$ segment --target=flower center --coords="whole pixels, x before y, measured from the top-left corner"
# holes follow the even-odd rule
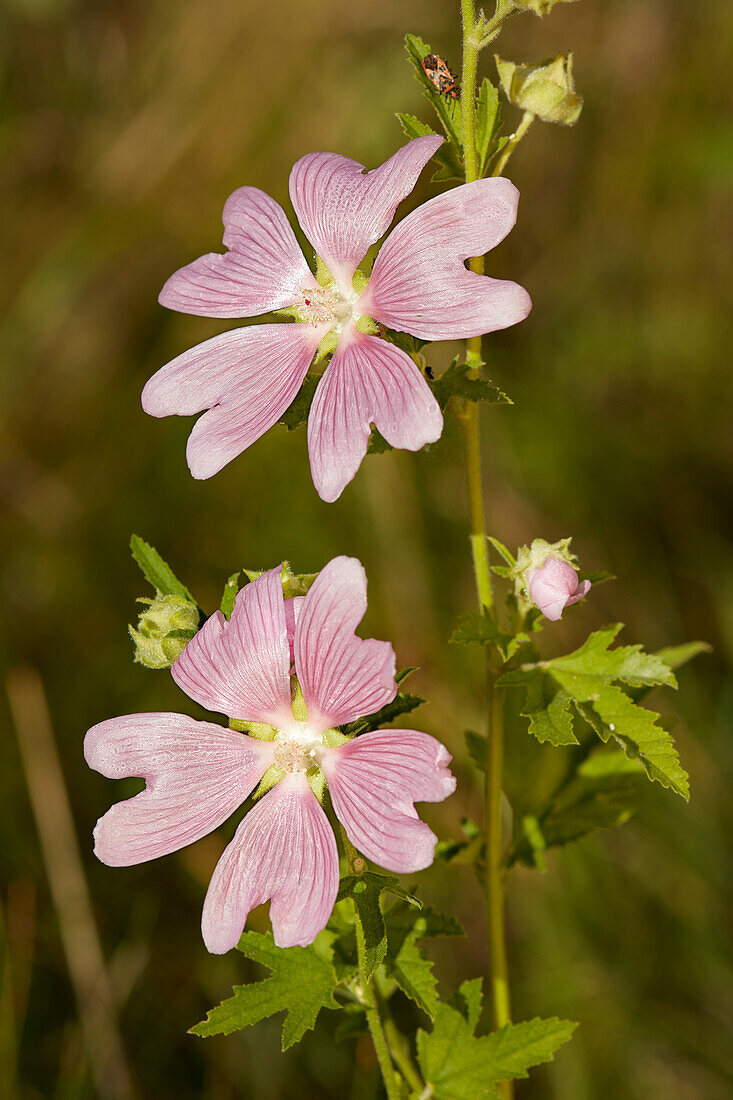
[[[338,290],[334,285],[304,288],[300,293],[299,300],[296,304],[297,315],[302,321],[317,327],[327,324],[334,328],[339,327],[351,317],[353,305],[357,295],[353,295],[348,301]]]
[[[318,763],[317,749],[311,745],[296,740],[286,739],[277,741],[273,754],[272,763],[277,770],[286,774],[290,774],[294,772],[304,772]]]

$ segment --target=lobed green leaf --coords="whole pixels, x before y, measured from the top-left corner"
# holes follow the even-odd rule
[[[206,1019],[190,1029],[190,1033],[203,1037],[232,1033],[282,1011],[286,1012],[282,1032],[282,1049],[286,1050],[300,1040],[314,1026],[321,1008],[335,1009],[339,1006],[332,993],[338,982],[333,966],[317,952],[314,946],[306,947],[277,948],[271,935],[250,931],[243,934],[237,947],[243,954],[271,970],[271,976],[261,981],[234,987],[232,996],[208,1012]]]
[[[419,1031],[417,1035],[418,1061],[433,1100],[485,1100],[496,1095],[496,1085],[502,1081],[527,1077],[529,1068],[551,1060],[558,1049],[571,1038],[577,1024],[553,1018],[545,1020],[537,1019],[518,1024],[510,1024],[488,1036],[478,1037],[474,1035],[477,1018],[474,1001],[471,1021],[458,1009],[449,1004],[441,1004],[436,1013],[432,1032]]]

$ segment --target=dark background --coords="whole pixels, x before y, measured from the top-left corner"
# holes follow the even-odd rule
[[[146,587],[126,550],[133,529],[157,545],[206,608],[213,608],[228,573],[290,558],[297,570],[316,570],[337,552],[359,555],[371,580],[366,633],[393,640],[401,663],[422,666],[412,684],[430,698],[415,723],[441,737],[457,756],[459,795],[424,814],[445,836],[455,835],[461,815],[480,816],[479,781],[463,757],[462,730],[480,724],[480,655],[446,645],[455,615],[473,604],[460,452],[454,424],[428,453],[372,456],[337,504],[324,505],[309,481],[304,432],[274,431],[210,482],[193,482],[183,459],[189,419],[154,421],[140,411],[140,387],[159,364],[228,325],[166,312],[155,299],[173,269],[220,244],[220,210],[229,191],[244,183],[260,186],[286,205],[289,166],[308,150],[335,149],[375,167],[403,141],[393,111],[428,112],[401,48],[404,31],[418,32],[459,69],[458,5],[444,0],[252,3],[241,0],[6,0],[0,20],[3,341],[0,402],[2,652],[26,747],[23,756],[4,692],[0,809],[3,922],[0,1058],[6,1095],[59,1100],[96,1095],[69,968],[82,975],[82,1003],[94,1004],[95,938],[84,903],[84,880],[106,960],[126,1062],[141,1097],[373,1098],[379,1085],[369,1041],[334,1043],[329,1013],[301,1046],[281,1057],[277,1020],[227,1039],[202,1041],[185,1033],[236,982],[262,976],[241,957],[210,958],[200,940],[199,915],[208,877],[230,829],[162,862],[124,870],[105,869],[91,854],[91,826],[112,801],[133,791],[87,771],[80,752],[85,729],[105,717],[137,710],[188,707],[168,675],[133,666],[126,628]],[[516,1093],[543,1100],[722,1100],[733,1092],[730,845],[733,688],[725,667],[732,643],[730,388],[733,135],[729,112],[733,8],[723,0],[583,0],[543,19],[515,18],[497,47],[506,58],[535,61],[572,48],[586,109],[574,130],[536,124],[510,166],[522,194],[518,226],[488,262],[488,271],[523,282],[536,303],[526,323],[484,342],[491,375],[517,402],[483,414],[490,529],[509,544],[571,535],[585,566],[617,575],[542,639],[547,652],[559,652],[605,621],[625,621],[624,639],[654,648],[701,636],[716,649],[682,672],[680,697],[661,701],[691,775],[692,803],[649,784],[629,825],[552,856],[547,875],[518,870],[509,889],[510,946],[516,1019],[555,1013],[581,1021],[572,1044]],[[438,906],[455,901],[469,938],[435,945],[443,991],[485,970],[480,894],[470,870],[439,867],[422,876],[422,893]],[[26,784],[29,774],[53,828],[41,846]],[[60,783],[67,787],[84,870],[66,839]],[[59,773],[48,750],[42,691],[62,765]],[[430,353],[439,371],[459,347],[443,344]],[[426,171],[410,203],[433,194]],[[52,900],[43,850],[60,887]]]

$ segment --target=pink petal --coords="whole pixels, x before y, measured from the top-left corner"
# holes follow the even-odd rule
[[[308,324],[283,324],[257,325],[230,331],[212,338],[177,357],[159,370],[143,388],[142,403],[146,412],[159,417],[173,414],[190,415],[205,409],[210,410],[195,424],[188,441],[187,458],[193,476],[200,479],[212,476],[272,427],[293,401],[303,382],[323,332]]]
[[[414,806],[415,801],[442,801],[454,791],[456,782],[448,768],[451,756],[440,742],[426,734],[410,730],[382,730],[358,736],[351,742],[329,751],[322,762],[335,812],[343,825],[352,844],[364,855],[386,869],[400,873],[414,872],[429,866],[433,859],[437,838],[427,825],[420,821]]]
[[[186,647],[171,669],[173,680],[193,699],[209,710],[223,713],[231,718],[248,719],[278,725],[292,725],[291,696],[289,674],[290,661],[281,580],[281,570],[278,566],[247,585],[238,593],[232,614],[228,622],[218,610],[213,614]]]
[[[323,730],[375,712],[392,700],[396,693],[394,650],[389,643],[373,639],[363,640],[353,633],[366,612],[366,574],[358,559],[341,556],[330,561],[321,571],[302,602],[295,631],[295,665],[308,711],[308,721],[312,730]]]
[[[249,811],[216,866],[204,903],[202,927],[204,941],[210,953],[223,954],[238,943],[250,910],[271,898],[270,914],[275,942],[279,947],[308,946],[325,926],[332,912],[338,889],[339,872],[336,842],[325,813],[310,789],[304,773],[292,773],[284,778]]]
[[[331,153],[314,153],[301,158],[293,167],[290,178],[290,196],[298,219],[308,239],[345,292],[350,290],[354,271],[369,249],[388,229],[398,205],[413,189],[421,170],[442,142],[440,137],[427,135],[409,142],[377,169],[367,172],[363,165],[346,157]]]
[[[356,307],[391,328],[406,331],[425,340],[461,339],[505,328],[525,319],[532,307],[528,293],[514,282],[493,279],[469,272],[463,262],[469,257],[486,253],[503,239],[515,223],[519,192],[508,179],[490,178],[459,186],[423,204],[398,224],[387,239],[377,257],[367,289]]]
[[[290,655],[291,671],[293,671],[294,657],[294,644],[295,628],[304,597],[302,596],[297,596],[286,599],[284,605],[285,611],[285,617]]]
[[[146,789],[130,799],[116,804],[98,821],[94,832],[96,856],[109,866],[130,866],[168,854],[196,841],[218,827],[247,798],[269,765],[274,746],[215,725],[172,713],[131,714],[103,722],[89,729],[84,741],[84,755],[89,766],[109,778],[141,777],[146,780]]]
[[[336,500],[357,471],[366,453],[372,422],[392,446],[415,451],[441,437],[443,422],[441,411],[425,379],[407,353],[377,337],[363,334],[353,328],[342,340],[317,388],[308,421],[308,444],[313,480],[321,499],[331,502]]]
[[[253,316],[292,305],[302,288],[315,285],[315,280],[306,263],[283,209],[265,193],[255,187],[242,187],[228,197],[223,212],[225,254],[209,253],[175,272],[167,281],[159,296],[160,303],[170,309],[201,316],[229,318]]]
[[[582,599],[590,589],[591,583],[587,580],[579,583],[576,571],[567,561],[556,557],[548,557],[541,567],[530,571],[528,578],[528,589],[530,598],[546,618],[551,621],[557,621],[561,618],[563,610]]]

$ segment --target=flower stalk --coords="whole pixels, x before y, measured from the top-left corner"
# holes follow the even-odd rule
[[[510,1022],[509,986],[505,939],[502,852],[501,796],[503,761],[503,691],[496,686],[500,665],[490,648],[487,652],[487,730],[488,750],[485,776],[484,809],[487,852],[485,895],[492,1011],[494,1026],[499,1029]],[[488,550],[481,466],[480,427],[478,404],[466,401],[460,415],[463,438],[469,503],[471,547],[479,604],[490,615],[493,611],[493,595]],[[461,0],[463,31],[462,113],[466,183],[479,179],[479,169],[476,142],[475,96],[479,44],[476,34],[476,20],[473,0]],[[481,336],[467,340],[466,360],[477,376],[481,360]],[[470,271],[483,274],[483,257],[469,259]],[[508,1100],[512,1095],[511,1082],[504,1082],[499,1087],[503,1100]],[[523,135],[515,135],[515,145]],[[501,168],[506,162],[507,156],[501,160]]]

